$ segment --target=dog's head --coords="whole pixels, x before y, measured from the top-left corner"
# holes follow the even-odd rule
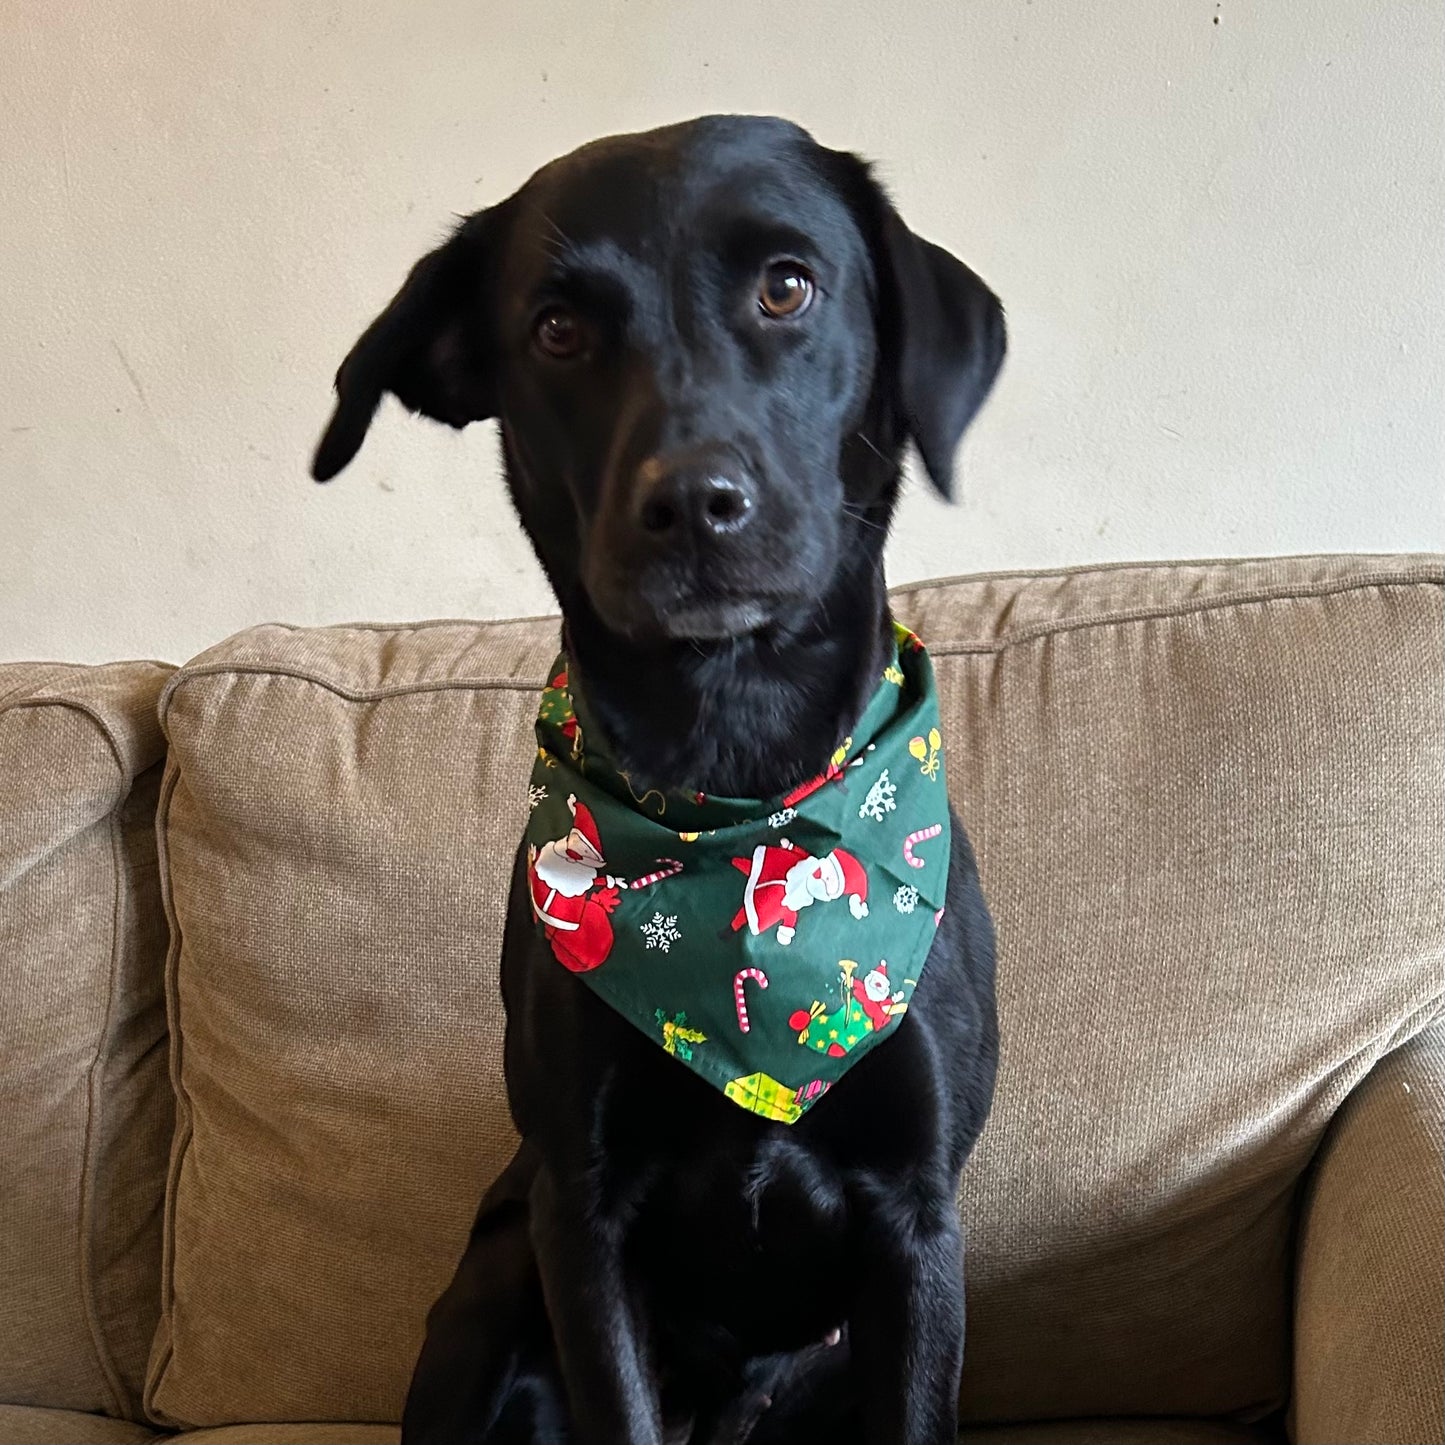
[[[911,438],[938,490],[951,494],[954,450],[997,375],[1006,348],[1001,305],[971,269],[907,229],[858,158],[822,147],[790,122],[748,117],[711,117],[647,133],[603,139],[545,167],[508,199],[465,220],[446,243],[417,263],[399,293],[355,344],[336,376],[337,408],[317,450],[312,473],[324,482],[354,458],[383,394],[453,427],[498,417],[513,500],[566,613],[588,608],[607,629],[634,639],[711,639],[758,631],[817,606],[851,554],[877,556],[896,495],[900,449]]]

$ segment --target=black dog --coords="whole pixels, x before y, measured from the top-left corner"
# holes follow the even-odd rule
[[[643,785],[768,798],[819,771],[872,692],[890,641],[881,556],[910,439],[940,492],[950,494],[953,451],[1000,369],[1005,347],[1001,306],[968,267],[906,229],[862,162],[779,120],[719,117],[594,143],[544,168],[511,198],[470,218],[424,260],[339,368],[337,409],[314,458],[315,478],[328,480],[354,457],[383,393],[454,427],[498,417],[511,497],[563,609],[565,645],[615,755]],[[992,933],[970,847],[955,816],[946,912],[906,1019],[792,1127],[747,1114],[654,1045],[556,962],[535,929],[521,855],[514,876],[501,965],[509,1104],[524,1143],[484,1201],[454,1281],[432,1310],[402,1425],[407,1442],[889,1442],[953,1442],[964,1333],[962,1241],[954,1202],[961,1171],[990,1107],[997,1054]]]

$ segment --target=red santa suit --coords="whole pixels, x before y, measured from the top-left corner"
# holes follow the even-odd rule
[[[851,987],[852,994],[865,1015],[870,1021],[875,1032],[879,1032],[897,1017],[893,1009],[902,997],[901,993],[890,994],[886,960],[862,978],[854,977]]]
[[[863,868],[852,855],[839,848],[817,859],[783,838],[776,845],[759,844],[750,859],[734,858],[732,864],[747,876],[742,905],[733,919],[732,928],[736,932],[747,926],[754,935],[760,935],[776,925],[778,943],[788,945],[794,937],[799,910],[817,901],[832,901],[847,894],[854,917],[867,916],[867,879]]]
[[[574,814],[574,826],[567,836],[533,851],[528,865],[528,881],[534,915],[544,926],[544,933],[559,961],[572,972],[585,972],[602,965],[611,951],[614,937],[609,915],[618,905],[619,892],[612,880],[604,876],[598,887],[598,874],[605,865],[595,821],[586,805],[569,798]]]

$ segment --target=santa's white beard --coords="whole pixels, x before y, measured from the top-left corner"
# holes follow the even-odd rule
[[[873,1002],[880,1003],[886,1001],[889,996],[889,982],[887,976],[875,971],[869,973],[864,980],[864,989],[867,996]]]
[[[535,867],[538,878],[564,897],[578,897],[591,888],[596,878],[596,869],[587,862],[571,859],[564,850],[566,839],[546,843],[538,852]]]
[[[809,857],[795,863],[785,876],[784,906],[794,911],[810,905],[815,900],[828,901],[839,896],[841,889],[841,872],[834,877],[827,858],[820,860]],[[821,864],[823,877],[814,876]]]

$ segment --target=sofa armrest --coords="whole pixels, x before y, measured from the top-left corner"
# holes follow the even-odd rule
[[[1380,1060],[1339,1111],[1323,1144],[1304,1204],[1298,1250],[1295,1310],[1293,1437],[1298,1445],[1404,1445],[1445,1440],[1442,1357],[1445,1352],[1445,1186],[1442,1182],[1442,1130],[1445,1126],[1445,1021],[1438,1022]]]

